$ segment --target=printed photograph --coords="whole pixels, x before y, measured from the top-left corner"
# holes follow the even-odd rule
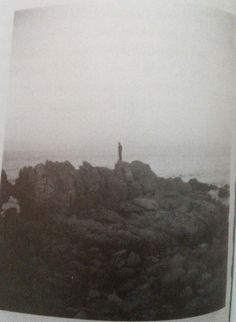
[[[196,6],[184,5],[163,6],[157,1],[91,1],[71,6],[61,6],[19,11],[15,13],[12,41],[9,93],[0,196],[0,309],[24,313],[91,320],[124,321],[157,321],[198,316],[223,309],[226,297],[231,133],[231,113],[235,96],[233,77],[234,67],[233,46],[234,34],[234,17],[221,11]]]

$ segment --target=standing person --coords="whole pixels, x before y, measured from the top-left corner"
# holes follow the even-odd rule
[[[122,161],[122,150],[123,148],[120,142],[118,144],[118,151],[119,161]]]

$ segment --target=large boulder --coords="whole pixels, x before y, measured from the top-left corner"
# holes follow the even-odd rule
[[[191,185],[193,191],[196,192],[194,191],[209,192],[211,190],[216,190],[217,188],[218,187],[214,185],[210,185],[206,183],[199,182],[197,179],[193,178],[189,180],[189,184]]]
[[[44,164],[38,164],[35,168],[31,167],[26,167],[21,170],[18,178],[15,183],[15,195],[18,200],[23,213],[24,214],[28,214],[33,213],[38,210],[45,212],[51,211],[53,213],[61,213],[65,214],[72,210],[74,205],[76,193],[76,171],[72,165],[68,161],[64,162],[52,162],[48,161]]]
[[[145,195],[154,195],[157,177],[152,171],[149,166],[139,161],[135,161],[131,163],[120,161],[116,163],[114,170],[101,167],[94,167],[87,162],[83,163],[78,172],[76,181],[77,185],[77,207],[79,210],[84,209],[106,208],[111,209],[120,210],[126,201],[141,197]]]
[[[148,211],[152,211],[152,210],[154,211],[158,209],[159,207],[156,201],[152,199],[144,198],[135,198],[137,199],[133,199],[132,202],[134,205]]]
[[[222,187],[219,189],[218,196],[220,198],[224,198],[222,199],[226,198],[229,198],[229,192],[230,194],[229,187],[228,185],[224,185],[224,187]]]
[[[156,174],[152,171],[149,165],[136,160],[130,163],[130,167],[132,172],[133,177],[135,181],[140,183],[142,187],[142,192],[144,195],[149,194],[154,194],[155,191],[157,187],[157,178]]]
[[[127,199],[128,192],[127,183],[126,179],[119,173],[118,174],[113,170],[101,167],[94,167],[85,161],[79,169],[76,179],[77,210],[108,208],[106,209],[118,209],[121,202]]]

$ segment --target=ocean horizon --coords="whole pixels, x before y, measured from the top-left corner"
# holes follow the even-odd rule
[[[171,155],[164,154],[158,155],[152,155],[148,154],[144,155],[134,155],[130,154],[125,156],[124,161],[131,162],[135,160],[139,160],[149,165],[156,174],[157,176],[166,178],[171,177],[181,177],[186,182],[193,178],[205,183],[214,184],[221,186],[225,184],[229,184],[230,178],[230,160],[229,156],[221,155],[177,155],[179,154]],[[40,163],[44,163],[48,160],[62,162],[68,160],[77,169],[85,161],[89,162],[92,166],[96,166],[107,167],[113,169],[117,160],[117,155],[99,155],[83,154],[68,152],[57,152],[13,151],[4,152],[2,168],[5,170],[10,181],[14,182],[17,177],[19,172],[23,167],[34,166]]]

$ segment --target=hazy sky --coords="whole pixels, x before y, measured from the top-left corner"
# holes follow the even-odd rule
[[[82,152],[101,153],[111,153],[116,147],[118,140],[122,142],[128,153],[155,153],[207,151],[211,153],[222,151],[230,145],[231,110],[235,102],[233,71],[233,17],[222,12],[191,6],[162,7],[159,1],[120,0],[96,1],[82,1],[80,5],[21,11],[16,13],[13,41],[8,121],[6,136],[6,150],[54,150],[75,149]]]

